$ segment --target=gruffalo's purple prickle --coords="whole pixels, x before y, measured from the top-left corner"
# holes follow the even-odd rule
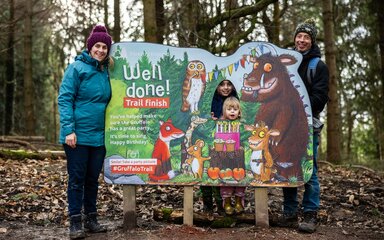
[[[301,159],[306,153],[306,148],[308,141],[309,131],[308,127],[307,116],[303,107],[303,102],[298,91],[292,82],[286,66],[294,64],[297,62],[296,58],[287,54],[276,56],[270,53],[267,53],[253,59],[254,66],[253,69],[249,74],[244,76],[241,100],[249,102],[259,102],[261,105],[255,117],[255,122],[264,121],[269,128],[278,130],[281,134],[271,139],[275,143],[271,147],[273,158],[277,168],[276,179],[284,181],[291,179],[295,179],[302,180],[301,163]]]

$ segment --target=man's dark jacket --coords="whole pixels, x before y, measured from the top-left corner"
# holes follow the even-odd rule
[[[312,111],[314,116],[318,118],[320,113],[324,108],[328,101],[329,79],[329,73],[328,68],[324,62],[320,60],[318,63],[316,70],[316,73],[310,84],[310,82],[307,78],[307,70],[309,63],[310,59],[317,57],[321,57],[320,48],[315,44],[313,44],[311,49],[306,53],[303,54],[303,59],[301,64],[299,67],[298,72],[304,83],[307,89],[309,95]]]

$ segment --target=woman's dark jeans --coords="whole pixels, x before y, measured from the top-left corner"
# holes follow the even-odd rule
[[[76,148],[72,148],[65,144],[63,144],[67,159],[68,185],[67,191],[69,216],[80,214],[83,207],[84,207],[84,214],[93,213],[97,211],[96,206],[96,202],[98,190],[98,180],[103,164],[104,159],[106,152],[105,146],[96,147],[77,145]]]

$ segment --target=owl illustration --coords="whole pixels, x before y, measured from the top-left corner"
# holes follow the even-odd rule
[[[196,60],[190,61],[187,67],[186,71],[186,75],[183,84],[182,100],[182,104],[181,111],[185,112],[189,110],[192,113],[197,113],[199,112],[198,108],[198,104],[200,99],[204,92],[206,83],[206,72],[205,65],[201,61]]]

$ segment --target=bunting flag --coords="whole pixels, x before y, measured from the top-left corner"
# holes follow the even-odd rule
[[[243,55],[243,56],[248,64],[249,64],[249,55]]]
[[[251,51],[251,53],[252,57],[256,57],[257,52],[255,48],[254,47]]]
[[[219,73],[218,69],[217,71],[216,69],[214,72],[214,79],[217,80]]]
[[[228,67],[228,71],[230,76],[232,75],[233,67],[234,64],[230,64]]]
[[[222,68],[224,69],[221,69],[221,73],[223,78],[225,78],[226,74],[226,68]]]
[[[240,63],[243,68],[245,68],[245,61],[244,56],[241,60],[240,58]]]
[[[227,68],[218,69],[217,64],[213,71],[208,73],[208,81],[217,80],[219,76],[220,73],[224,79],[226,76],[226,70],[228,69],[229,76],[230,74],[231,76],[233,72],[233,68],[235,68],[235,71],[237,71],[240,64],[244,69],[246,61],[247,63],[248,64],[253,61],[252,57],[249,55],[243,55],[241,59],[238,61],[229,65]]]
[[[235,70],[236,72],[239,66],[239,61],[235,63]]]
[[[214,72],[210,72],[209,71],[208,76],[209,81],[212,81],[213,73]]]

